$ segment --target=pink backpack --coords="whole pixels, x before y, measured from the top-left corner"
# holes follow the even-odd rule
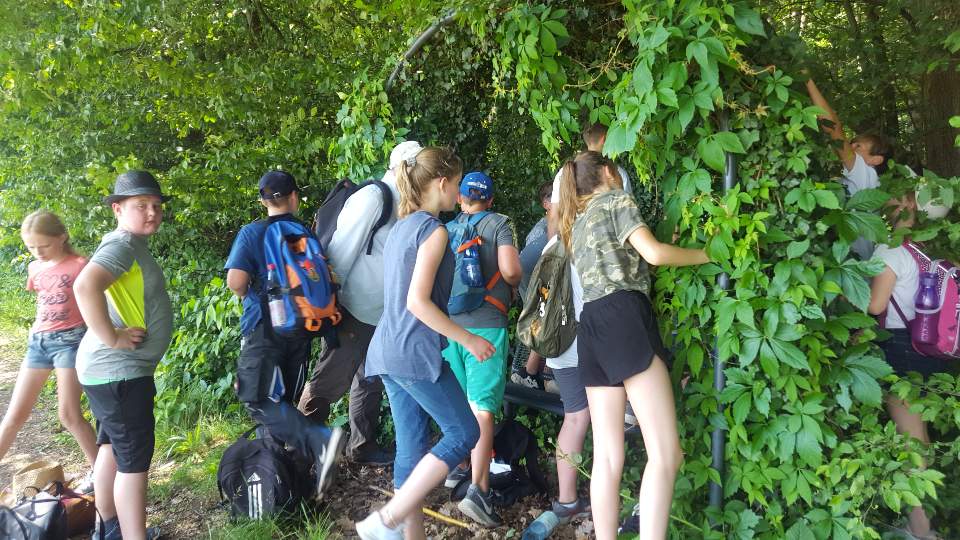
[[[925,343],[917,339],[919,329],[918,325],[910,324],[916,321],[908,321],[898,303],[891,297],[891,302],[905,324],[911,331],[913,347],[919,354],[942,359],[960,359],[960,291],[960,267],[948,261],[933,260],[924,253],[918,245],[910,241],[905,241],[903,245],[915,260],[921,272],[932,272],[937,274],[937,282],[939,286],[939,297],[941,305],[935,314],[938,336],[935,343]]]

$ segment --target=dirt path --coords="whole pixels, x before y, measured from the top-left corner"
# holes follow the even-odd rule
[[[13,446],[0,464],[0,486],[6,487],[11,483],[14,472],[29,463],[42,459],[61,462],[68,480],[74,474],[84,475],[88,470],[82,453],[68,432],[60,425],[57,414],[57,405],[55,393],[43,391],[34,412],[21,430]],[[6,411],[24,352],[26,341],[26,332],[21,335],[0,335],[0,411]]]

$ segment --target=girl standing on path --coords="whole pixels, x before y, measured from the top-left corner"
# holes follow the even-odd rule
[[[703,249],[686,249],[658,242],[642,219],[634,201],[625,191],[615,163],[597,152],[587,150],[563,165],[559,207],[560,235],[568,249],[582,284],[584,305],[577,332],[579,370],[586,389],[594,436],[594,457],[591,482],[591,504],[597,539],[604,540],[616,538],[620,503],[618,495],[624,460],[623,420],[627,398],[636,414],[648,457],[639,494],[640,539],[665,538],[676,475],[683,460],[679,442],[674,398],[667,368],[668,355],[661,342],[657,322],[649,300],[650,284],[648,264],[663,266],[684,266],[710,262]]]
[[[373,336],[366,360],[366,376],[381,375],[388,396],[395,427],[397,448],[394,469],[395,496],[384,506],[355,525],[362,540],[404,538],[409,540],[425,538],[421,508],[425,496],[443,481],[450,470],[466,458],[479,439],[479,428],[462,389],[441,354],[449,338],[462,345],[481,362],[490,358],[496,350],[489,342],[452,322],[446,312],[453,278],[454,256],[449,247],[446,229],[438,218],[439,212],[455,209],[462,172],[462,161],[449,149],[427,147],[397,167],[397,185],[400,197],[397,222],[384,247],[385,275],[384,313]],[[434,446],[430,447],[430,418],[438,424],[443,436]]]
[[[27,290],[38,293],[36,318],[30,331],[26,356],[20,369],[7,411],[0,425],[0,460],[4,457],[16,438],[18,432],[28,419],[51,372],[56,369],[59,417],[62,425],[72,433],[92,468],[97,452],[94,430],[83,416],[80,400],[81,390],[75,367],[77,349],[86,329],[74,297],[72,286],[74,280],[87,261],[72,249],[66,228],[55,214],[42,210],[28,214],[21,226],[21,237],[34,259],[28,266]]]

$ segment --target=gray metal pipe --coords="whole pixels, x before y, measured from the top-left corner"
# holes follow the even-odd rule
[[[725,442],[726,432],[717,426],[712,432],[711,439],[712,467],[723,477],[724,470]],[[714,361],[714,389],[719,394],[725,387],[725,376],[724,372],[725,364],[719,355],[719,336],[716,336],[713,353]],[[737,180],[737,160],[734,154],[726,152],[725,170],[723,178],[723,189],[725,194],[733,188]],[[723,489],[721,485],[711,481],[709,489],[709,504],[718,511],[722,510]],[[727,290],[731,286],[728,273],[722,273],[717,278],[717,286],[722,290]],[[722,112],[720,118],[720,126],[722,131],[729,131],[729,122],[726,113]]]
[[[405,62],[410,60],[441,28],[453,21],[457,13],[457,10],[453,10],[446,15],[442,17],[424,31],[414,42],[398,62],[385,84],[384,90],[389,92]]]

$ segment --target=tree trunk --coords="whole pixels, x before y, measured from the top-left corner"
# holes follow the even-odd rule
[[[949,118],[960,115],[960,57],[955,57],[951,65],[924,76],[922,82],[923,101],[922,112],[923,139],[925,150],[925,159],[924,166],[941,176],[960,176],[960,148],[955,146],[955,139],[960,134],[960,130],[951,127],[948,123]]]
[[[900,135],[899,116],[898,116],[896,91],[892,78],[881,76],[891,68],[886,41],[883,34],[884,28],[876,5],[872,4],[866,8],[866,14],[871,26],[871,40],[875,48],[875,63],[873,67],[876,76],[874,80],[883,81],[879,86],[880,109],[876,129],[892,140],[897,140]]]

